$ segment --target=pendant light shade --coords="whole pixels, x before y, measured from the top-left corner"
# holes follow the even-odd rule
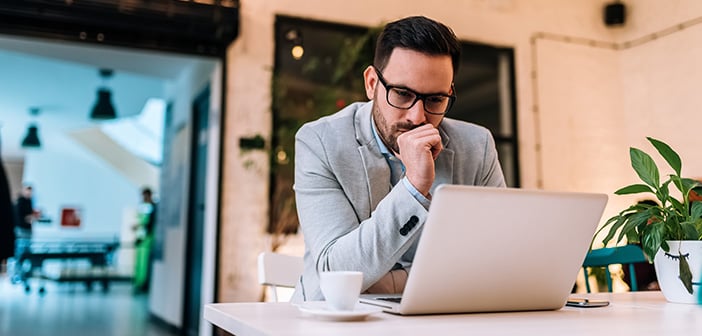
[[[116,112],[112,103],[111,96],[111,91],[105,88],[100,88],[97,92],[97,101],[94,106],[90,115],[91,119],[102,120],[116,119]]]
[[[111,92],[106,84],[107,80],[113,75],[113,70],[109,69],[100,69],[99,74],[103,81],[103,86],[98,89],[97,94],[97,100],[91,111],[90,118],[96,120],[104,120],[115,119],[117,116],[111,97]]]
[[[23,148],[39,148],[41,145],[40,140],[38,134],[38,127],[35,125],[30,125],[27,130],[27,133],[21,144]]]

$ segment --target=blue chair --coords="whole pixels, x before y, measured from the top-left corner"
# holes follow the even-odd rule
[[[612,293],[612,281],[611,274],[608,268],[609,265],[616,264],[628,265],[629,269],[631,287],[631,291],[638,291],[638,288],[633,263],[648,262],[641,248],[636,245],[626,245],[626,246],[607,248],[603,248],[591,250],[587,255],[583,263],[586,287],[588,293],[591,292],[589,281],[588,267],[603,267],[605,268],[608,291]]]

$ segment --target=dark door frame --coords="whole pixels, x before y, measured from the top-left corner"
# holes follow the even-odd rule
[[[189,198],[186,233],[185,266],[184,270],[185,278],[184,286],[183,322],[183,332],[189,336],[197,336],[199,332],[201,297],[203,263],[205,224],[206,175],[208,162],[207,151],[209,143],[202,144],[203,138],[203,132],[209,132],[210,88],[209,83],[201,92],[197,94],[192,104],[191,123],[192,127],[190,156],[191,160],[189,183]]]

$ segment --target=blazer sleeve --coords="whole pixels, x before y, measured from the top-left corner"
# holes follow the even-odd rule
[[[477,185],[496,187],[506,187],[504,176],[498,156],[494,139],[491,133],[487,129],[484,133],[484,140],[485,146],[484,151],[485,155],[482,159],[483,165],[482,170],[481,179]]]

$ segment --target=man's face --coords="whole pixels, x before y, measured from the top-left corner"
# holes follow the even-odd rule
[[[392,53],[386,67],[380,72],[388,85],[403,87],[421,94],[453,94],[451,87],[453,79],[453,70],[450,56],[446,55],[437,56],[429,55],[403,48],[396,48]],[[386,89],[380,81],[373,67],[368,67],[364,73],[365,85],[367,97],[373,100],[373,117],[378,129],[379,135],[385,144],[396,153],[400,153],[397,143],[398,136],[405,132],[427,123],[437,127],[443,119],[443,115],[434,115],[425,112],[423,100],[419,100],[409,109],[399,109],[388,104]]]

